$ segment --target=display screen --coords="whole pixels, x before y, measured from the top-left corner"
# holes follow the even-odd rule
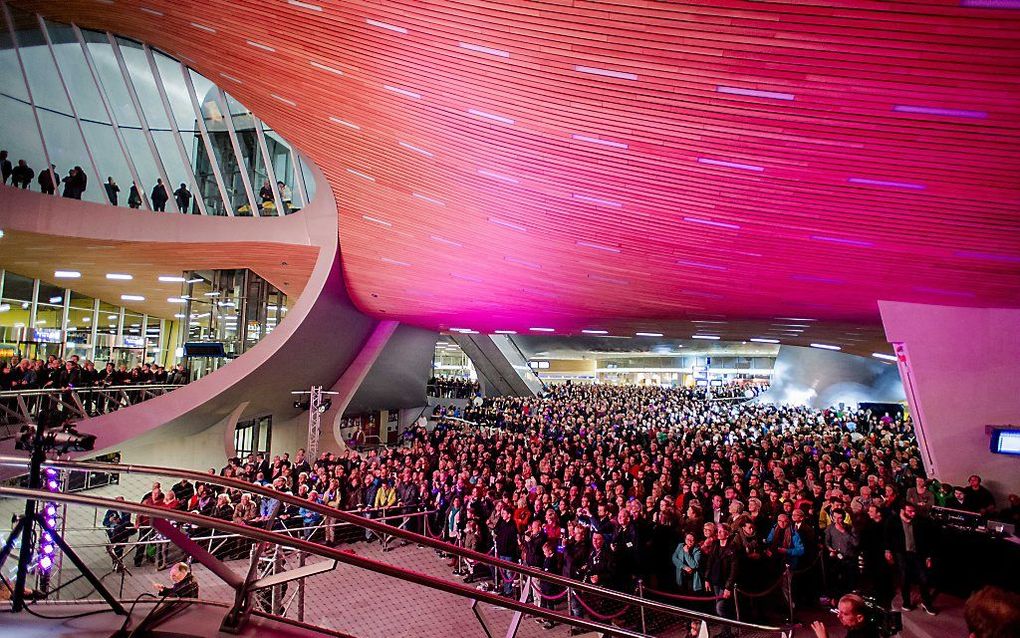
[[[993,431],[991,442],[991,452],[1001,454],[1020,455],[1020,429],[997,429]]]

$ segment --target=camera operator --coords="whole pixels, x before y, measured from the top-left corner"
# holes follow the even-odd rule
[[[114,563],[114,567],[122,567],[121,562],[125,551],[124,545],[136,531],[132,523],[130,513],[113,509],[108,509],[105,514],[102,523],[106,531],[110,543],[109,550]],[[125,501],[123,496],[117,496],[116,501]]]
[[[881,638],[881,633],[878,624],[869,616],[867,605],[863,598],[854,594],[848,594],[840,597],[837,608],[837,614],[841,625],[847,628],[846,638]],[[817,638],[829,638],[828,630],[821,621],[814,621],[811,626]]]

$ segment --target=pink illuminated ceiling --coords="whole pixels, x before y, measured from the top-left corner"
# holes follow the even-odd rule
[[[1020,307],[1020,0],[886,1],[669,2],[495,1],[76,0],[64,2],[14,2],[57,19],[119,32],[162,48],[212,78],[299,146],[324,170],[338,198],[341,244],[348,284],[357,304],[370,313],[431,327],[518,330],[544,326],[565,334],[600,328],[617,335],[648,331],[684,338],[700,332],[738,339],[766,336],[788,343],[833,342],[853,351],[872,352],[883,343],[876,300]],[[797,333],[777,324],[805,324]]]

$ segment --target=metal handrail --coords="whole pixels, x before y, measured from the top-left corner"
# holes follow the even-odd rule
[[[589,630],[627,638],[650,638],[644,634],[571,616],[455,582],[409,570],[346,551],[332,548],[306,540],[255,527],[243,526],[193,513],[79,494],[58,493],[20,488],[0,487],[0,496],[61,502],[107,509],[113,504],[120,510],[151,517],[167,519],[239,534],[253,540],[292,547],[298,550],[438,590]],[[384,526],[393,531],[398,529]]]
[[[783,628],[737,621],[641,598],[635,595],[619,592],[551,573],[535,567],[501,560],[490,555],[461,547],[389,525],[345,511],[302,500],[298,497],[231,478],[215,476],[192,470],[129,464],[58,460],[46,462],[46,466],[61,469],[74,469],[91,471],[150,474],[188,479],[246,491],[293,504],[378,533],[382,533],[501,569],[531,576],[539,580],[611,600],[673,615],[681,615],[712,623],[760,631],[781,632]],[[0,465],[28,465],[28,460],[22,457],[0,456]],[[16,488],[0,488],[1,495]],[[161,513],[170,511],[160,508]]]
[[[171,390],[183,387],[188,384],[148,384],[141,383],[135,384],[112,386],[97,385],[87,386],[72,386],[65,388],[49,388],[16,390],[0,391],[0,399],[10,397],[23,396],[43,396],[53,394],[61,394],[69,392],[91,392],[145,390]]]

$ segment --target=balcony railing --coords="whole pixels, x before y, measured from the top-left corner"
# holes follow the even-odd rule
[[[15,436],[23,425],[34,425],[42,413],[53,411],[63,414],[66,419],[78,420],[109,413],[168,393],[183,386],[176,384],[140,384],[117,386],[98,386],[78,388],[66,388],[38,389],[0,392],[0,441]]]

